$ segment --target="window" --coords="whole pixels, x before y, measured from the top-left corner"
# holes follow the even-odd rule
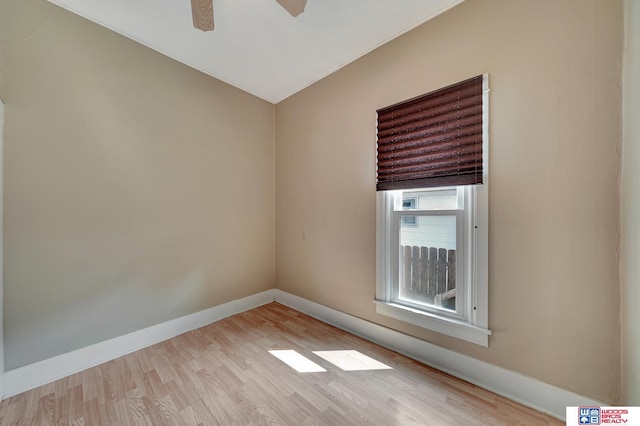
[[[403,215],[400,219],[402,227],[417,227],[416,216]],[[417,198],[402,197],[402,206],[403,210],[408,210],[415,209],[416,205]]]
[[[484,75],[378,111],[377,283],[376,294],[376,308],[378,313],[484,346],[488,346],[488,199],[487,167],[488,161],[488,78]]]

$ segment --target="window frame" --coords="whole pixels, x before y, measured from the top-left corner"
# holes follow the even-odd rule
[[[488,348],[491,331],[488,326],[488,245],[489,185],[488,175],[489,149],[488,115],[489,111],[488,96],[489,90],[488,75],[484,73],[482,98],[483,106],[483,184],[466,185],[463,229],[456,229],[456,233],[464,232],[464,255],[462,261],[465,287],[464,316],[453,316],[437,309],[428,309],[408,303],[404,303],[392,298],[392,287],[399,279],[397,266],[393,267],[393,262],[398,263],[397,249],[401,227],[399,221],[395,227],[392,218],[397,217],[394,191],[378,191],[376,202],[376,249],[377,255],[376,270],[376,295],[375,304],[377,313],[411,324]]]
[[[389,256],[385,259],[390,270],[389,285],[385,286],[385,297],[389,302],[463,321],[467,321],[471,313],[466,307],[466,301],[469,297],[464,264],[465,256],[456,256],[456,287],[460,294],[456,296],[456,311],[452,311],[432,305],[401,299],[399,295],[400,291],[400,283],[395,281],[392,277],[400,278],[400,236],[403,229],[398,224],[403,222],[397,218],[407,215],[412,215],[416,217],[454,216],[456,221],[456,253],[464,253],[469,244],[465,225],[469,212],[463,207],[470,205],[470,200],[466,200],[470,189],[463,186],[455,187],[422,188],[410,190],[384,191],[385,196],[392,198],[393,209],[384,213],[389,215],[387,227],[390,226],[392,239],[389,243]],[[457,191],[458,209],[427,209],[403,210],[398,209],[403,198],[403,192],[431,192],[454,189]],[[418,219],[415,226],[418,227]]]

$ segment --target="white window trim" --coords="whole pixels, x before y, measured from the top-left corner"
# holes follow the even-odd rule
[[[469,192],[474,199],[473,209],[467,217],[474,222],[467,229],[473,230],[466,240],[473,247],[471,251],[472,255],[466,258],[466,271],[471,272],[467,280],[470,311],[467,320],[454,319],[434,312],[429,312],[391,302],[391,288],[386,284],[395,280],[391,263],[390,245],[397,237],[391,233],[394,227],[390,224],[392,216],[394,198],[383,191],[377,192],[376,239],[377,270],[376,275],[376,313],[486,347],[491,333],[488,327],[488,214],[489,207],[488,184],[489,133],[488,129],[489,117],[488,92],[489,94],[488,75],[484,73],[483,86],[483,185],[475,185],[475,190]]]

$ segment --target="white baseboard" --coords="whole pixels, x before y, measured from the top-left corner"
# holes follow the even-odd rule
[[[8,371],[4,375],[4,392],[1,399],[7,398],[103,363],[222,319],[274,301],[275,290],[269,290],[216,306],[205,310],[159,324],[102,342]]]
[[[578,406],[582,405],[603,406],[607,404],[559,388],[529,377],[441,347],[279,290],[272,289],[118,337],[19,368],[5,372],[3,398],[7,398],[141,349],[241,312],[275,301],[409,357],[459,378],[560,419],[565,419],[565,406]]]
[[[565,420],[565,406],[605,406],[609,405],[548,384],[535,379],[438,346],[336,310],[279,290],[275,290],[275,301],[320,320],[397,352],[461,379],[562,420]]]

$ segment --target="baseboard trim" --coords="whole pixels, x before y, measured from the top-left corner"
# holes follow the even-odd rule
[[[4,372],[4,391],[1,400],[24,392],[133,352],[225,318],[274,301],[275,290],[272,289],[226,303],[201,311],[95,344],[41,361]]]
[[[564,421],[566,406],[608,406],[603,402],[594,400],[523,375],[444,348],[319,304],[277,289],[272,289],[159,324],[29,365],[5,372],[3,399],[13,396],[95,366],[228,317],[274,301],[290,307],[324,322],[330,324],[452,375]]]
[[[565,406],[608,406],[603,402],[594,400],[523,375],[450,350],[333,309],[283,291],[275,289],[275,301],[327,323],[407,356],[439,370],[515,401],[529,407],[565,421]]]

